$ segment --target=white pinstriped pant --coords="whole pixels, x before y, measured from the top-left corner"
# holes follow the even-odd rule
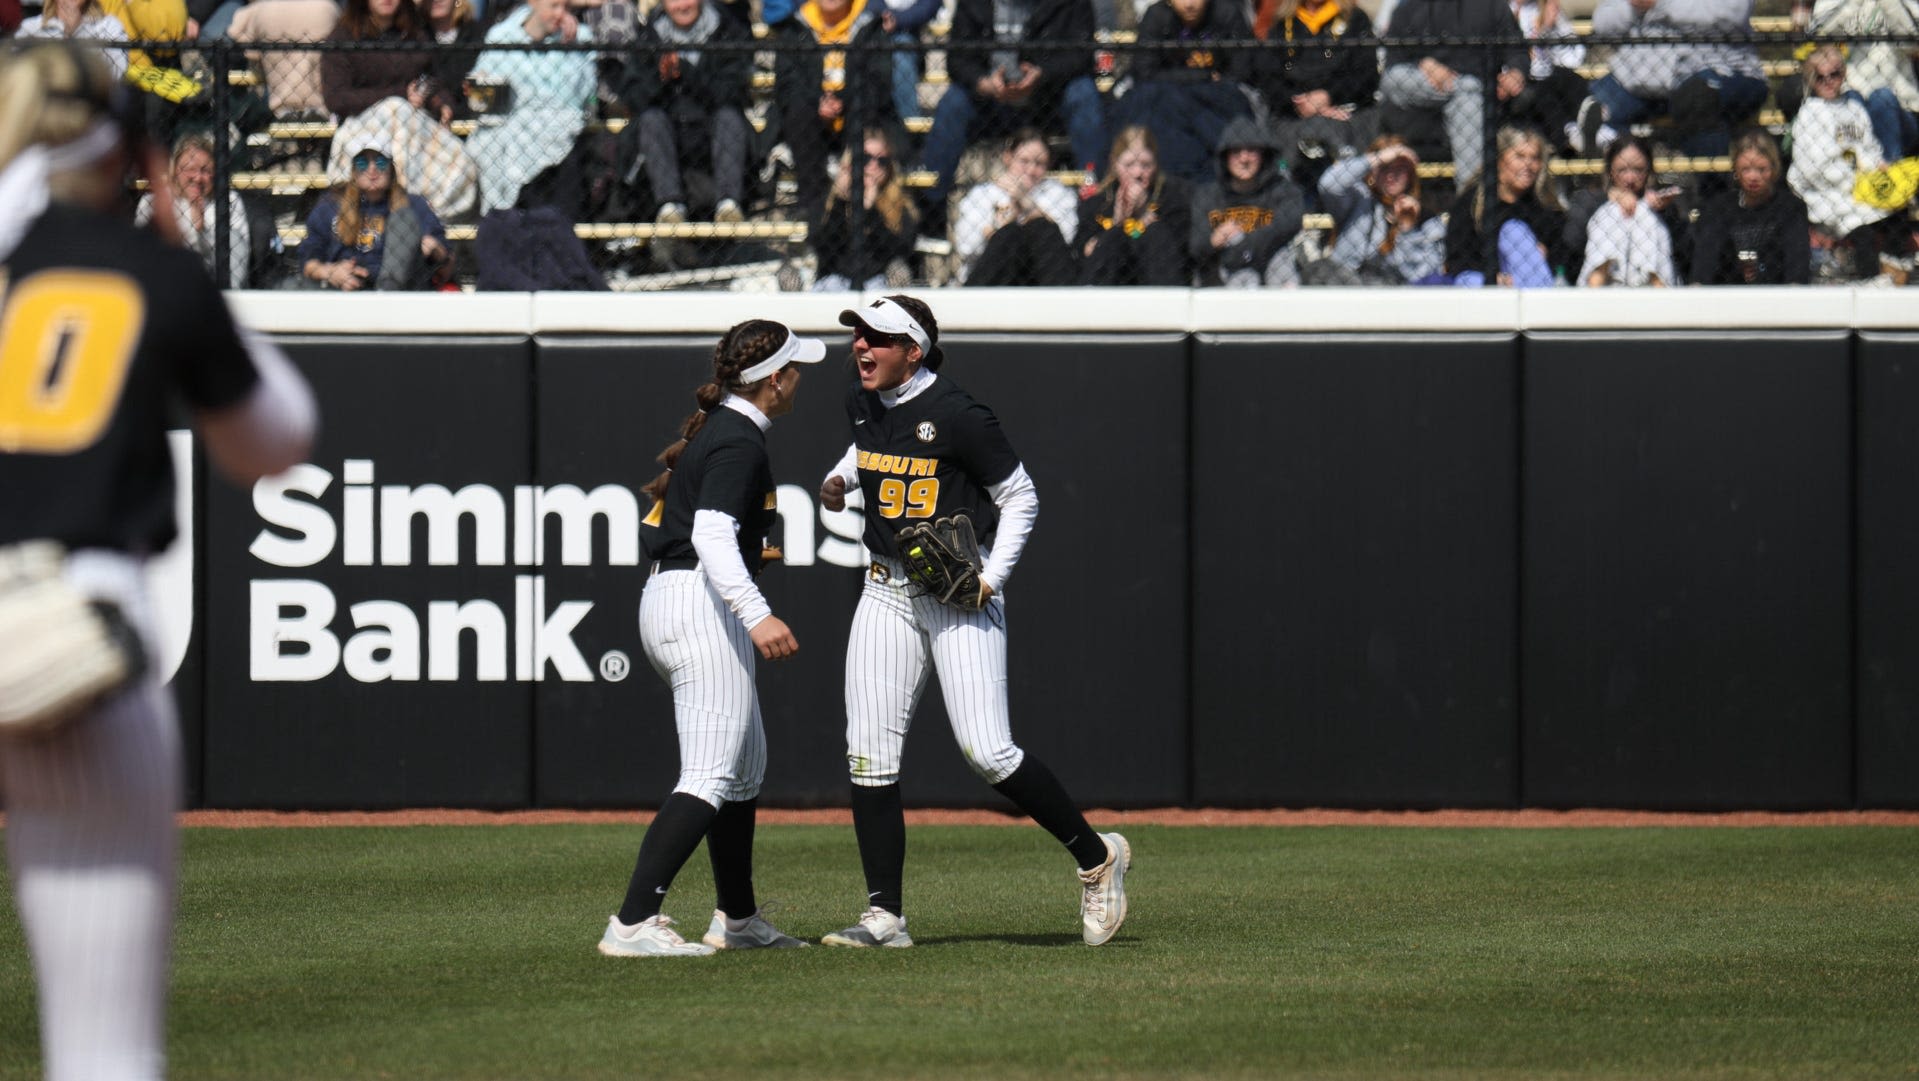
[[[6,843],[18,908],[38,981],[42,1044],[48,1081],[158,1079],[164,1074],[164,1015],[177,875],[177,838],[174,814],[181,801],[181,752],[173,702],[154,674],[160,663],[149,648],[149,673],[140,684],[43,737],[0,741],[0,802],[7,812]],[[115,553],[80,552],[70,562],[67,576],[90,595],[115,600],[149,645],[155,640],[138,562]]]
[[[757,652],[745,627],[710,585],[703,571],[663,570],[652,575],[644,590],[638,614],[642,643],[651,664],[672,689],[681,760],[680,775],[674,791],[693,795],[715,806],[758,796],[765,768],[766,746],[755,682]]]
[[[991,785],[1013,774],[1024,758],[1011,736],[1007,684],[1007,639],[1003,601],[996,595],[981,612],[964,612],[925,596],[913,596],[897,563],[882,561],[889,571],[886,582],[878,581],[870,572],[853,618],[847,654],[845,689],[849,770],[854,784],[875,787],[898,782],[904,741],[931,668],[936,668],[955,738],[970,768]]]

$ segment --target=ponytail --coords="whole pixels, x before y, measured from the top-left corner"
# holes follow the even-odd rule
[[[788,331],[782,324],[766,320],[750,320],[733,326],[715,347],[712,359],[714,377],[694,390],[697,409],[681,422],[678,439],[666,447],[655,459],[666,468],[641,490],[656,502],[664,498],[673,470],[689,443],[703,427],[710,413],[721,405],[729,395],[745,392],[750,388],[739,380],[740,373],[772,355],[785,341]]]

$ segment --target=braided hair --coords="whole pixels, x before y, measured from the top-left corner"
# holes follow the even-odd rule
[[[683,420],[678,439],[663,450],[656,459],[666,468],[643,488],[645,494],[657,501],[664,497],[673,470],[691,439],[702,429],[709,414],[723,403],[729,394],[745,395],[764,378],[752,384],[741,383],[740,373],[772,355],[785,343],[790,331],[782,324],[771,320],[755,319],[736,324],[725,333],[715,347],[712,356],[713,374],[711,379],[696,389],[695,396],[698,408]]]

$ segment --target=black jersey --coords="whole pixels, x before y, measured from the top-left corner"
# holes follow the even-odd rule
[[[175,538],[173,475],[166,435],[170,408],[179,397],[198,409],[217,409],[237,404],[259,380],[224,302],[197,256],[99,213],[56,203],[33,225],[0,267],[0,544],[39,537],[57,540],[72,548],[103,547],[135,552],[159,551]]]
[[[864,545],[875,553],[897,560],[896,534],[905,524],[964,511],[971,519],[981,544],[990,546],[998,521],[998,509],[986,489],[1009,478],[1021,464],[993,412],[947,378],[937,376],[930,385],[905,402],[886,409],[877,393],[854,386],[848,402],[859,481],[865,503]]]
[[[739,523],[737,537],[744,566],[755,576],[762,570],[764,541],[775,517],[776,495],[764,434],[754,420],[724,405],[712,410],[675,465],[665,496],[650,511],[644,523],[658,531],[647,537],[648,554],[657,560],[697,558],[691,539],[695,514],[702,509],[725,513]]]

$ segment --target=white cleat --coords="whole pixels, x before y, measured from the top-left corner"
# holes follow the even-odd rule
[[[1119,930],[1127,915],[1127,903],[1124,888],[1124,875],[1130,867],[1132,857],[1129,843],[1120,833],[1100,834],[1108,849],[1108,858],[1099,867],[1078,871],[1083,890],[1081,909],[1083,939],[1086,944],[1096,946],[1109,941]]]
[[[827,934],[821,941],[827,946],[904,948],[913,946],[913,941],[907,932],[905,919],[879,907],[873,907],[860,916],[858,924],[844,930]]]
[[[608,927],[598,945],[599,952],[605,955],[619,957],[646,956],[702,956],[714,954],[715,948],[701,943],[689,943],[671,929],[672,920],[663,914],[659,914],[630,927],[619,922],[617,915],[610,917]]]
[[[726,916],[723,911],[716,909],[708,929],[702,939],[704,943],[717,949],[792,948],[807,947],[808,943],[779,931],[758,911],[745,919],[736,921]]]

